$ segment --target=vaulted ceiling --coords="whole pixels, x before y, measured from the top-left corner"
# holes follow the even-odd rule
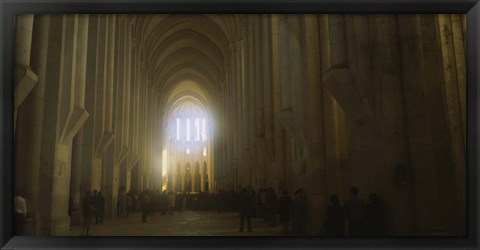
[[[151,82],[153,90],[157,92],[165,107],[171,107],[183,97],[188,96],[198,100],[202,105],[207,106],[211,105],[217,101],[217,96],[225,83],[227,69],[225,68],[230,59],[230,45],[242,39],[242,24],[245,16],[239,15],[215,15],[171,14],[167,15],[162,14],[158,15],[138,15],[134,24],[133,35],[144,47],[144,62],[149,70],[152,77]]]

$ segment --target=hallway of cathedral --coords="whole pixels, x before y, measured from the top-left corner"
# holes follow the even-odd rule
[[[121,222],[115,218],[132,198],[148,204],[156,193],[170,193],[178,197],[208,195],[219,197],[228,193],[241,212],[263,203],[276,216],[301,220],[299,228],[303,235],[325,236],[329,234],[328,222],[335,221],[353,232],[357,222],[370,231],[394,236],[441,235],[464,236],[466,227],[466,72],[465,15],[449,14],[354,15],[350,14],[217,14],[213,15],[181,14],[89,14],[43,15],[24,14],[16,17],[15,25],[14,114],[14,189],[24,196],[27,206],[27,234],[42,236],[77,235],[80,224],[89,222],[94,212],[101,211],[107,219],[105,224],[91,227],[95,235],[238,235],[238,214],[183,212],[172,218],[152,217],[152,224],[139,225],[139,213]],[[254,235],[280,235],[280,227],[270,228],[254,220]],[[92,207],[90,195],[94,191],[102,191],[101,205]],[[292,211],[282,209],[290,204],[279,199],[284,191],[292,198]],[[332,219],[332,209],[341,215],[340,221]],[[269,199],[260,195],[263,189],[268,189]],[[220,224],[215,230],[209,226],[213,221]]]
[[[234,213],[230,212],[221,214],[214,212],[184,211],[176,213],[174,216],[162,216],[156,213],[156,216],[148,218],[148,223],[144,224],[141,223],[141,213],[136,213],[124,219],[119,219],[115,218],[108,220],[104,223],[92,226],[91,232],[91,236],[279,236],[283,235],[281,226],[271,227],[263,223],[262,218],[256,218],[252,219],[252,232],[239,232],[239,222],[238,213]],[[71,227],[71,230],[61,235],[63,236],[77,236],[81,234],[81,226]]]

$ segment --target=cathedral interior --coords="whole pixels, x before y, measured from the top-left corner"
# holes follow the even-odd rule
[[[69,216],[69,206],[80,207],[86,190],[102,190],[106,201],[106,218],[115,218],[119,189],[141,191],[150,190],[183,193],[218,192],[222,190],[240,191],[245,187],[255,190],[272,187],[278,196],[284,189],[291,195],[300,188],[304,190],[307,202],[305,231],[307,235],[325,235],[324,219],[332,195],[338,195],[341,204],[350,199],[350,187],[357,187],[361,198],[367,201],[370,194],[375,193],[384,200],[386,234],[394,236],[435,235],[465,236],[466,226],[466,24],[465,15],[441,14],[356,15],[352,14],[170,14],[81,14],[47,15],[24,14],[16,16],[14,60],[14,154],[15,190],[23,190],[31,223],[29,234],[38,236],[63,235],[80,222],[81,208]],[[234,230],[239,230],[235,220]]]

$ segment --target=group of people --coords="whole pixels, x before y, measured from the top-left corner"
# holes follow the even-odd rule
[[[373,193],[369,195],[369,202],[365,203],[362,199],[358,197],[360,191],[355,187],[350,188],[351,198],[345,202],[344,207],[340,206],[338,195],[332,195],[330,198],[331,205],[329,205],[325,222],[325,227],[327,236],[345,236],[347,231],[349,236],[383,236],[385,231],[384,209],[383,200],[378,195]],[[344,228],[347,224],[348,229]]]
[[[87,190],[84,198],[82,203],[83,226],[81,236],[89,236],[90,228],[95,219],[95,224],[103,223],[105,215],[105,198],[101,191],[94,190],[92,194],[92,190]],[[69,215],[71,216],[73,209],[72,203],[74,202],[70,198],[69,211]]]
[[[240,224],[239,232],[243,232],[245,221],[247,222],[247,228],[250,233],[252,231],[251,222],[251,217],[263,218],[263,222],[272,227],[277,226],[278,218],[280,219],[284,234],[289,234],[290,227],[295,235],[302,235],[305,233],[306,211],[306,198],[302,188],[296,191],[293,199],[289,196],[288,191],[284,190],[282,191],[282,195],[278,198],[273,188],[271,187],[267,189],[261,189],[257,195],[254,190],[250,188],[244,188],[240,194],[238,201],[239,206]]]
[[[176,194],[171,191],[158,191],[146,190],[137,195],[134,191],[126,193],[123,187],[119,191],[117,201],[117,215],[118,219],[125,218],[139,208],[142,213],[142,223],[147,223],[148,215],[155,216],[157,211],[164,215],[174,216],[174,210],[195,209],[203,211],[212,210],[220,214],[226,211],[239,212],[240,222],[239,232],[243,232],[246,224],[246,228],[250,233],[252,229],[251,218],[263,218],[263,222],[271,227],[275,227],[280,221],[284,234],[289,234],[291,229],[294,235],[304,235],[307,216],[307,200],[303,189],[296,190],[292,199],[287,191],[283,190],[279,198],[273,188],[261,189],[257,194],[254,189],[250,187],[242,189],[239,193],[233,191],[227,192],[220,190],[216,193],[205,193],[190,194],[182,193]],[[385,229],[383,201],[377,194],[370,194],[368,203],[366,203],[358,196],[359,192],[358,188],[352,186],[350,199],[345,202],[344,207],[340,206],[340,200],[337,195],[333,195],[329,198],[331,203],[328,207],[324,224],[327,236],[364,236],[368,235],[377,236],[383,235]],[[105,215],[105,198],[101,191],[87,191],[82,203],[83,215],[83,226],[82,235],[88,236],[90,228],[94,220],[96,224],[102,223]],[[26,206],[23,210],[22,198],[16,195],[16,222],[26,215]]]
[[[164,190],[160,195],[160,191],[155,192],[147,189],[139,195],[140,206],[142,211],[142,223],[147,223],[147,218],[149,214],[155,216],[156,212],[161,212],[161,215],[166,215],[173,216],[175,208],[176,201],[175,194],[171,191],[168,192]]]

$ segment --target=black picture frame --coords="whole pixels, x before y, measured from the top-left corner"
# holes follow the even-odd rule
[[[76,1],[58,0],[0,0],[1,53],[0,70],[1,81],[0,88],[0,131],[0,159],[1,165],[0,178],[1,182],[0,189],[0,246],[4,249],[118,249],[145,249],[149,248],[174,249],[209,249],[213,248],[236,249],[292,249],[307,248],[311,249],[330,248],[419,248],[478,249],[479,230],[478,225],[480,199],[478,194],[480,176],[478,171],[480,154],[479,141],[479,79],[480,65],[479,61],[480,33],[480,3],[476,0],[332,0],[275,0],[241,1],[225,0],[221,1],[189,0],[146,0],[140,1],[128,0],[106,1],[96,0]],[[13,58],[14,32],[13,28],[14,16],[23,13],[47,14],[86,13],[132,13],[317,13],[461,13],[467,14],[467,162],[467,237],[398,237],[376,238],[332,238],[310,237],[146,237],[44,237],[12,236],[13,179]]]

